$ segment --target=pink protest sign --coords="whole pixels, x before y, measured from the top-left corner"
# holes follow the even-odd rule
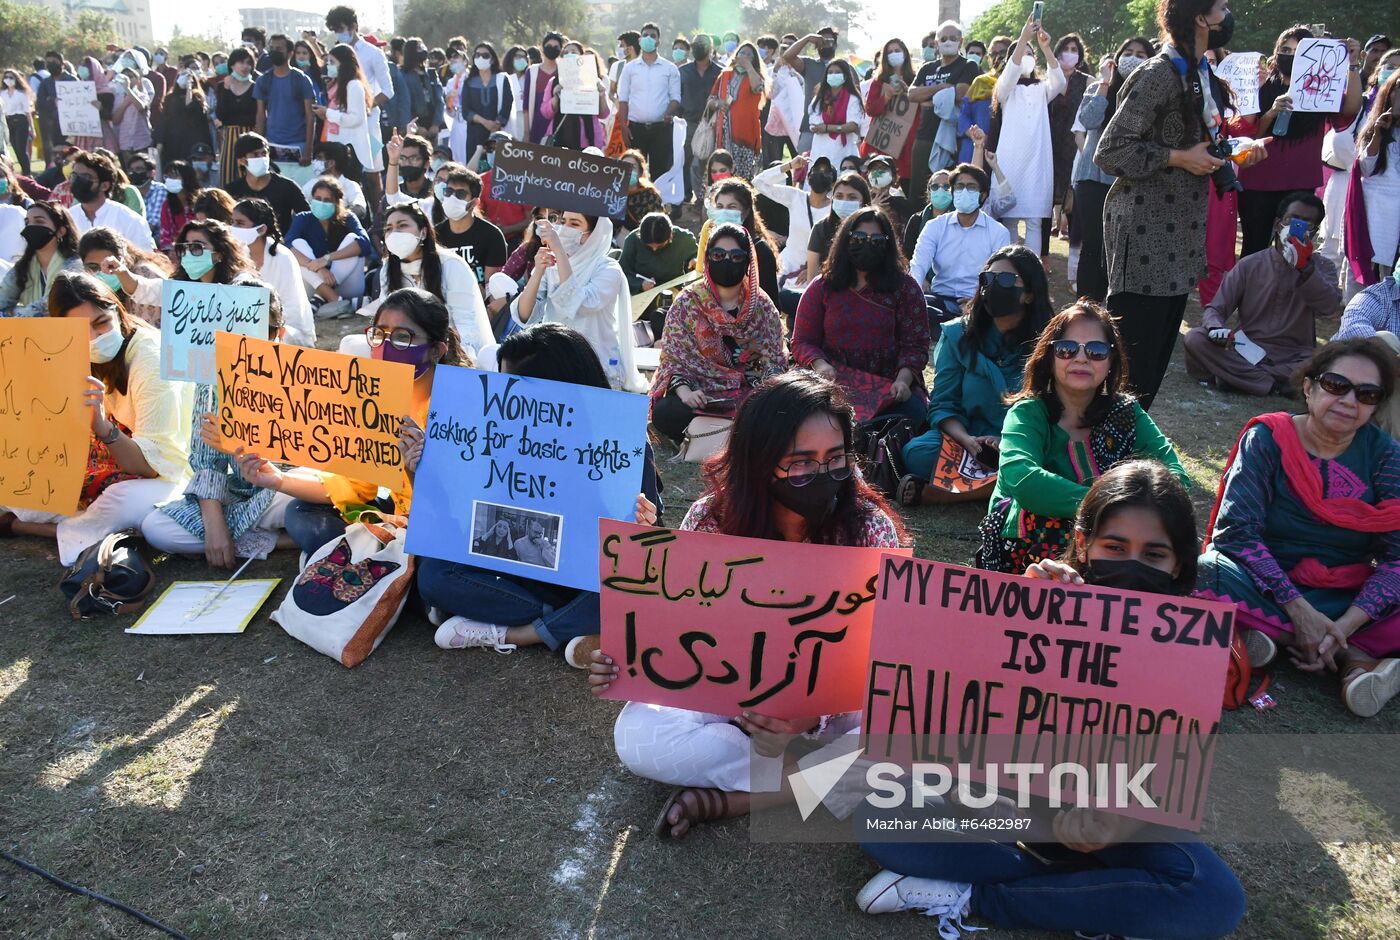
[[[601,550],[600,579],[603,650],[620,665],[620,674],[604,697],[672,706],[733,716],[747,710],[776,718],[803,718],[858,710],[863,700],[877,570],[884,550],[793,543],[651,528],[606,519],[600,520]]]
[[[1216,731],[1221,714],[1234,612],[1232,605],[1186,597],[1167,596],[1011,576],[935,562],[885,556],[877,594],[863,729],[869,758],[983,765],[1022,762],[1049,768],[1068,762],[1089,765],[1088,787],[1071,776],[1059,780],[1067,804],[1106,806],[1143,820],[1199,830]],[[1106,803],[1099,794],[1118,790],[1120,780],[1134,779],[1153,805]],[[1030,775],[1030,792],[1044,797],[1049,791],[1048,774]]]

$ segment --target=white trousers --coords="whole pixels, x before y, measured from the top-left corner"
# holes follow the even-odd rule
[[[331,262],[330,270],[337,283],[336,293],[340,299],[355,299],[363,296],[365,292],[365,259],[361,254],[350,258],[341,259]],[[298,265],[302,278],[307,287],[313,292],[323,284],[319,274]],[[296,239],[289,246],[307,258],[318,257],[304,239]],[[347,234],[341,244],[334,250],[339,250],[356,241],[354,235]]]
[[[1000,220],[1007,229],[1011,236],[1013,244],[1026,246],[1038,254],[1040,251],[1043,219],[1036,218],[1004,217]],[[1024,224],[1024,237],[1017,233]]]
[[[181,483],[162,479],[141,479],[119,482],[110,486],[84,510],[70,517],[34,510],[18,508],[11,509],[20,521],[38,523],[56,523],[59,560],[65,566],[71,565],[83,550],[98,543],[108,535],[126,529],[137,529],[156,505],[167,501],[177,493]]]
[[[158,551],[169,554],[192,555],[202,555],[205,549],[204,540],[194,535],[165,513],[155,508],[143,520],[140,527],[143,536],[150,545]],[[283,493],[276,493],[254,528],[275,534],[285,529],[285,514],[293,498]]]

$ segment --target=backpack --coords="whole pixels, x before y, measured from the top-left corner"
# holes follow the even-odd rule
[[[856,448],[860,458],[862,472],[867,483],[888,497],[894,498],[901,478],[906,474],[902,453],[903,447],[923,430],[926,422],[894,415],[874,418],[862,423],[856,429]]]

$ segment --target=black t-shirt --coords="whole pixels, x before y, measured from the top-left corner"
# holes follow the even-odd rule
[[[473,271],[480,286],[485,289],[485,268],[490,267],[503,267],[509,256],[504,236],[500,229],[486,219],[477,217],[466,231],[459,233],[452,231],[447,220],[436,226],[435,232],[439,246],[452,250],[466,261]]]
[[[824,263],[833,242],[842,220],[836,217],[834,212],[815,224],[812,228],[807,250],[817,253],[819,270]]]
[[[255,190],[248,185],[246,176],[240,176],[230,183],[226,190],[236,201],[248,198],[260,198],[266,200],[274,210],[281,230],[284,234],[288,231],[292,216],[299,212],[309,211],[310,206],[301,188],[291,181],[274,170],[269,177],[268,185],[263,190]]]
[[[924,64],[916,74],[913,86],[924,87],[942,84],[970,84],[981,73],[979,67],[960,55],[951,65],[945,65],[941,59]],[[929,109],[923,109],[916,133],[916,140],[931,142],[934,138],[941,120]]]
[[[776,305],[779,290],[777,256],[766,240],[758,240],[756,244],[756,262],[760,283],[760,287]]]

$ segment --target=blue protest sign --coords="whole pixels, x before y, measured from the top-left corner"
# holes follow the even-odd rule
[[[599,518],[633,520],[645,457],[648,402],[643,395],[441,365],[435,371],[423,455],[416,474],[407,544],[409,554],[448,560],[570,587],[598,591]]]
[[[269,290],[263,287],[166,280],[162,284],[161,343],[161,379],[213,384],[216,378],[215,355],[215,333],[225,331],[262,340],[269,340]]]

